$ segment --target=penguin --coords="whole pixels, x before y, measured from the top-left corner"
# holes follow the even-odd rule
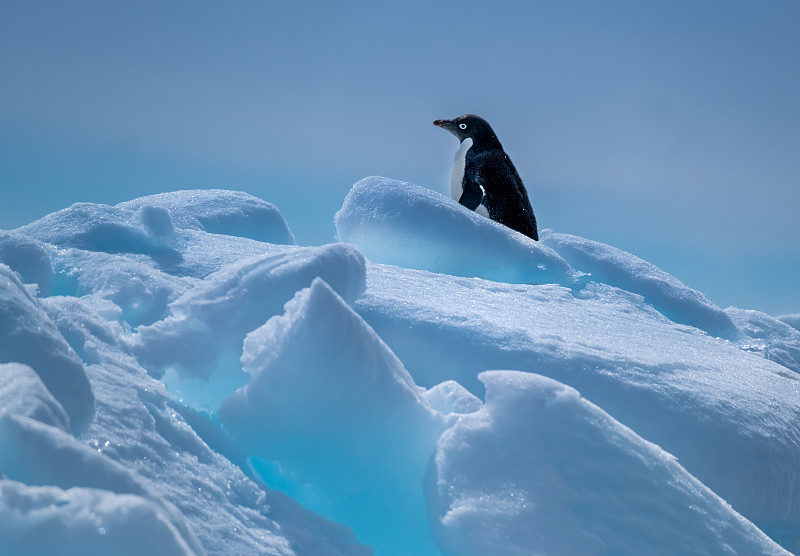
[[[462,205],[538,241],[537,223],[524,185],[515,167],[488,122],[479,116],[467,114],[455,118],[435,120],[433,124],[448,131],[462,142],[456,154],[451,175],[451,196]]]

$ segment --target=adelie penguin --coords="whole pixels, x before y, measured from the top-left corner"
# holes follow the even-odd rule
[[[533,239],[538,240],[537,223],[525,187],[517,171],[488,122],[475,115],[468,114],[449,120],[445,119],[435,120],[433,124],[448,131],[457,137],[462,144],[456,154],[451,179],[451,194],[459,203]]]

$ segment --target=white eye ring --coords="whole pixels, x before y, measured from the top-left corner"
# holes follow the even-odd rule
[[[462,130],[466,129],[467,127],[468,126],[464,123],[460,123],[458,127]]]

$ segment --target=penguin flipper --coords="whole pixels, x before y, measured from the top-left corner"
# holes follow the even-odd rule
[[[473,211],[479,206],[483,198],[483,189],[474,181],[470,179],[466,174],[463,181],[463,191],[459,201],[460,204]]]

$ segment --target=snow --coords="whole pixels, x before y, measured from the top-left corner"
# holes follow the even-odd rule
[[[14,268],[24,284],[35,284],[40,294],[45,296],[52,295],[53,281],[53,270],[48,252],[43,244],[24,235],[0,231],[0,261]]]
[[[165,226],[169,226],[164,217],[158,218],[158,209],[167,213],[171,221],[181,228],[203,230],[210,233],[242,237],[275,244],[295,244],[295,239],[286,222],[275,205],[243,192],[220,190],[192,190],[166,193],[144,197],[119,204],[117,207],[135,211],[142,211],[151,218],[156,216],[156,223],[163,221]]]
[[[293,493],[308,507],[336,521],[346,522],[363,541],[381,546],[387,554],[436,553],[426,530],[425,504],[420,484],[438,435],[444,430],[444,417],[430,408],[422,398],[423,389],[417,387],[402,364],[377,335],[323,280],[317,277],[309,288],[302,290],[287,304],[283,315],[274,317],[245,338],[242,356],[243,369],[254,378],[228,398],[219,410],[220,421],[242,444],[248,452],[272,464],[283,480],[314,491]],[[264,477],[265,482],[278,480],[278,476]]]
[[[214,368],[214,355],[221,352],[219,342],[228,344],[230,348],[239,351],[246,334],[280,311],[284,303],[290,299],[297,289],[309,285],[315,277],[324,277],[347,298],[353,300],[363,291],[365,282],[364,260],[358,251],[344,244],[333,244],[327,246],[299,249],[285,254],[256,256],[229,265],[209,275],[168,305],[169,315],[155,323],[139,328],[134,348],[152,369],[160,369],[170,364],[185,373],[196,375],[206,374]],[[219,328],[226,330],[226,334],[219,338]]]
[[[65,431],[69,431],[69,418],[61,405],[53,396],[33,369],[28,366],[17,363],[0,364],[0,406],[4,412],[14,415],[29,417]]]
[[[96,489],[74,488],[63,490],[56,487],[31,487],[12,481],[3,481],[0,485],[0,535],[5,554],[108,554],[138,556],[142,554],[170,556],[196,554],[174,526],[165,518],[158,507],[142,497],[128,494],[119,495]]]
[[[488,371],[479,376],[487,387],[485,407],[467,416],[441,436],[436,452],[430,498],[440,544],[451,554],[528,554],[532,547],[545,554],[782,554],[768,538],[679,465],[673,456],[645,441],[569,387],[540,375],[515,371]]]
[[[593,281],[611,285],[641,295],[645,301],[675,322],[689,325],[705,331],[711,335],[725,337],[735,335],[736,329],[728,316],[720,309],[711,303],[705,295],[684,285],[678,280],[650,263],[608,245],[566,234],[545,232],[541,238],[543,244],[553,248],[573,266]]]
[[[339,240],[355,243],[370,261],[460,276],[477,276],[503,282],[528,283],[571,282],[576,276],[567,262],[553,250],[523,235],[465,208],[442,194],[410,183],[379,177],[368,177],[356,183],[348,194],[341,209],[334,217]]]
[[[424,187],[375,176],[355,183],[334,220],[340,242],[314,247],[299,246],[277,207],[245,193],[221,190],[168,192],[109,206],[82,202],[0,236],[0,554],[254,554],[298,555],[637,554],[779,554],[800,549],[800,335],[795,314],[779,318],[735,307],[721,309],[662,269],[609,245],[548,229],[536,243]]]
[[[196,552],[201,548],[184,520],[183,516],[140,481],[130,470],[114,461],[99,454],[89,446],[58,429],[32,419],[4,412],[0,418],[0,466],[8,476],[27,485],[52,485],[64,488],[79,486],[117,494],[131,494],[147,499],[181,536],[184,542]]]
[[[0,311],[2,315],[0,322],[0,362],[16,362],[28,365],[34,369],[53,396],[61,405],[69,417],[72,430],[78,432],[88,425],[94,412],[94,400],[91,387],[82,363],[37,301],[22,284],[19,277],[10,267],[0,263]]]
[[[791,314],[781,315],[775,318],[791,326],[796,329],[800,330],[800,313],[796,314]]]
[[[789,530],[798,517],[798,498],[787,495],[787,484],[795,484],[792,476],[800,465],[800,436],[797,373],[763,358],[743,351],[730,342],[669,321],[638,296],[604,285],[590,285],[577,296],[562,286],[503,286],[490,282],[404,271],[391,267],[378,267],[356,308],[394,350],[420,385],[428,387],[444,380],[456,380],[482,398],[483,388],[476,376],[483,370],[495,368],[540,372],[571,386],[642,436],[677,456],[683,466],[763,528],[772,531]]]
[[[671,455],[645,441],[568,386],[539,375],[514,371],[488,371],[479,376],[487,387],[485,407],[469,415],[442,435],[436,453],[430,500],[441,545],[455,554],[525,554],[533,547],[547,554],[782,554],[760,531],[732,510],[730,506],[682,468]],[[637,515],[630,514],[633,507],[640,508]]]
[[[783,317],[774,318],[760,311],[746,310],[731,307],[725,310],[736,324],[741,334],[737,342],[738,346],[745,350],[755,353],[780,364],[792,370],[796,373],[800,373],[800,329],[793,327],[791,318]]]

